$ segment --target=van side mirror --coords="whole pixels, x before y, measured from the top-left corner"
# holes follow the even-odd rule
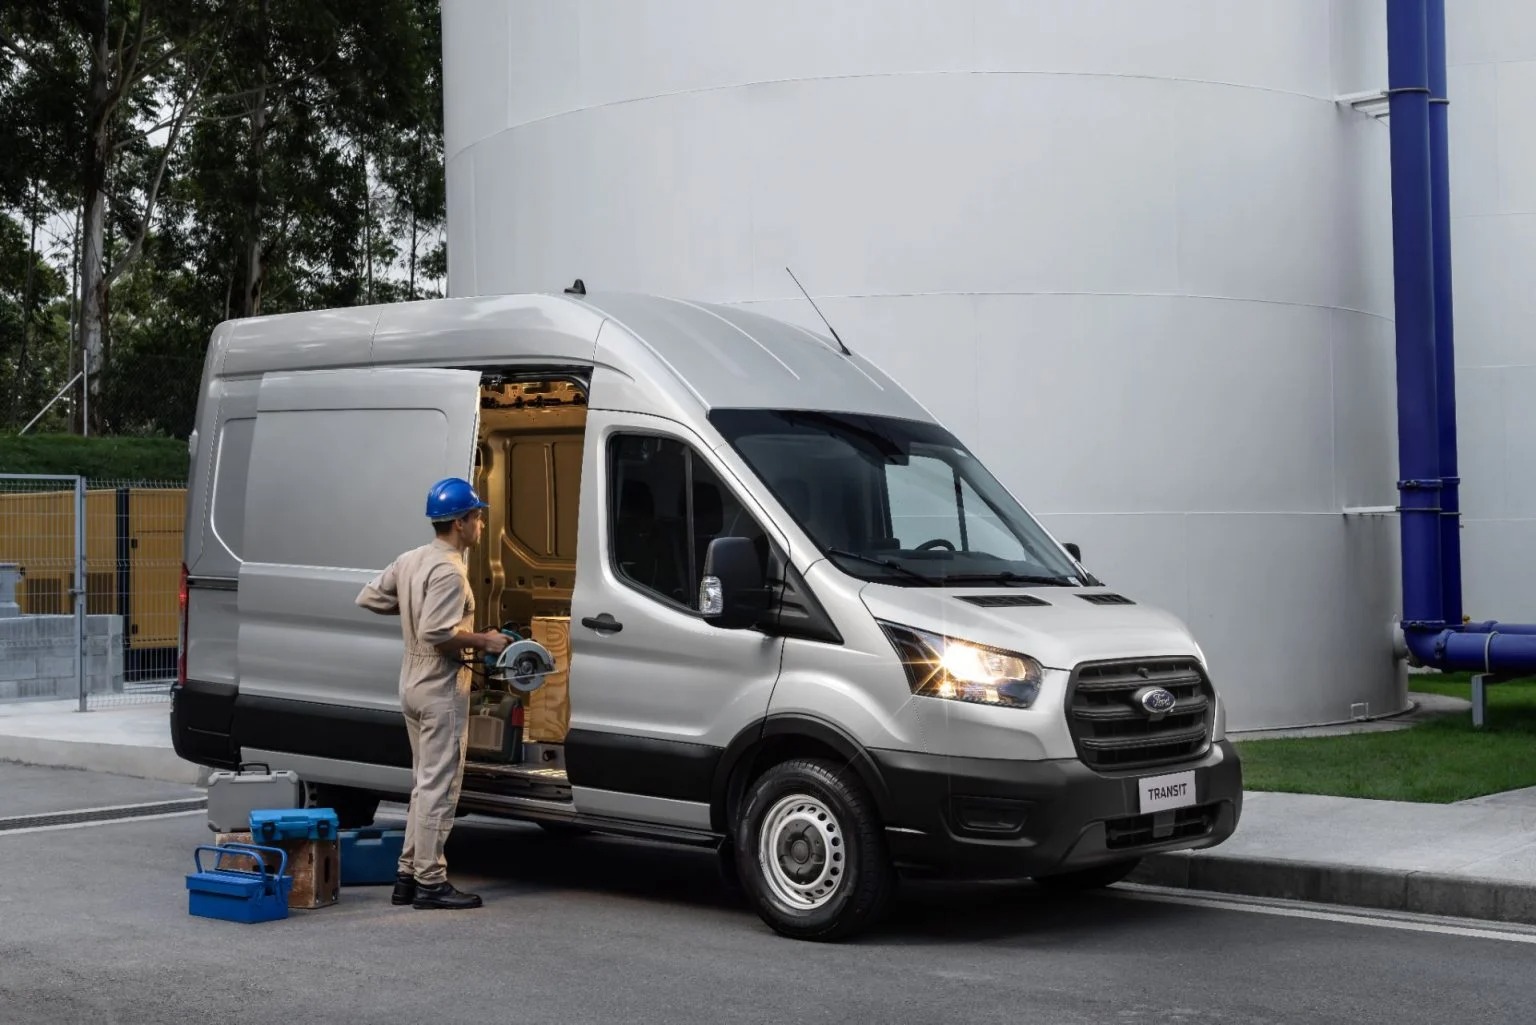
[[[712,540],[707,551],[699,594],[699,607],[705,621],[715,626],[727,629],[747,629],[759,624],[768,610],[770,602],[770,592],[766,586],[756,547],[749,538],[723,537]]]
[[[1077,543],[1067,542],[1064,547],[1074,560],[1081,563],[1082,559],[1081,549]]]

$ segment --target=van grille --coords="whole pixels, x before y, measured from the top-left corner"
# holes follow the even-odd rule
[[[1083,600],[1096,605],[1128,605],[1135,604],[1134,601],[1122,595],[1114,593],[1079,594]]]
[[[1157,658],[1080,664],[1072,675],[1067,694],[1068,721],[1080,760],[1090,767],[1106,771],[1140,768],[1197,759],[1208,751],[1214,715],[1214,691],[1197,661],[1185,658]],[[1159,719],[1144,710],[1134,696],[1149,685],[1168,689],[1176,699],[1174,706]]]
[[[1106,848],[1114,850],[1131,848],[1207,836],[1215,827],[1219,809],[1218,805],[1210,804],[1165,812],[1128,817],[1105,822]]]

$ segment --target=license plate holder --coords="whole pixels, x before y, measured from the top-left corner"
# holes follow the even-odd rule
[[[1196,774],[1194,770],[1179,772],[1138,779],[1139,813],[1144,814],[1178,809],[1195,805],[1197,801],[1196,788]]]

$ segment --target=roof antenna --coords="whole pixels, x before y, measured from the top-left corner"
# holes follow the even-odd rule
[[[836,331],[795,276],[790,268],[786,266],[786,271],[795,282],[829,330],[839,346],[843,355],[853,355],[838,335]]]
[[[587,294],[583,279],[577,278],[572,286],[568,287],[564,290],[565,294],[579,295],[583,296]]]

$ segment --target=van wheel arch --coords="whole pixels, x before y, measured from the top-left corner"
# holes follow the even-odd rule
[[[746,793],[755,781],[776,765],[795,758],[822,758],[848,765],[854,770],[872,798],[883,821],[889,818],[889,795],[878,766],[857,741],[835,724],[807,715],[792,713],[770,716],[742,730],[726,749],[718,765],[711,805],[712,828],[727,837],[728,844],[739,819]]]

